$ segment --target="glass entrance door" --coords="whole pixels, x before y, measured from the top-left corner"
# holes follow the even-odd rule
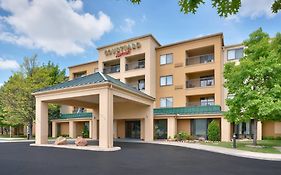
[[[137,121],[125,121],[125,137],[127,138],[136,139],[140,139],[140,120],[135,120]]]

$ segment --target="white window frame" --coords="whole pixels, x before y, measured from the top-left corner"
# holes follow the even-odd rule
[[[172,64],[173,62],[173,54],[171,53],[167,54],[160,55],[160,65]],[[171,61],[168,61],[168,55],[171,55]]]
[[[173,75],[168,75],[164,76],[160,76],[160,84],[161,88],[163,86],[169,86],[173,85]],[[172,83],[168,84],[168,78],[171,77],[171,82]],[[162,85],[162,80],[164,82]]]
[[[241,58],[238,58],[236,53],[238,49],[239,50],[242,50],[240,49],[244,50],[244,48],[234,48],[236,49],[231,49],[227,50],[227,60],[238,60]],[[234,57],[229,58],[229,54],[230,52],[234,52]],[[243,55],[244,57],[244,52]]]
[[[162,108],[173,107],[173,97],[164,97],[160,98],[160,107]],[[164,101],[164,105],[162,105],[163,103],[162,102]],[[171,105],[168,105],[169,102]]]

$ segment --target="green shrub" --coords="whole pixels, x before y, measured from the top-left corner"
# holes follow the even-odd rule
[[[82,134],[83,138],[89,138],[89,128],[86,126],[84,126]]]
[[[210,124],[209,122],[208,129],[208,140],[213,141],[220,141],[220,128],[218,124],[214,119]]]
[[[185,132],[181,132],[177,133],[174,137],[174,139],[178,140],[176,141],[181,141],[190,140],[190,138],[191,138],[189,134]]]

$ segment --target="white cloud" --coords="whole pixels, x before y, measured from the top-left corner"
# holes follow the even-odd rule
[[[79,13],[76,11],[81,11],[83,7],[83,4],[81,0],[76,1],[58,0],[36,0],[32,1],[28,0],[0,0],[0,7],[11,14],[8,16],[0,16],[3,20],[5,25],[10,27],[14,32],[6,31],[0,33],[0,40],[31,48],[39,48],[46,52],[54,52],[59,55],[74,54],[83,52],[87,46],[93,46],[95,41],[99,40],[105,33],[110,31],[113,27],[110,17],[100,11],[97,16],[87,13]]]
[[[16,62],[18,61],[12,60],[11,60],[0,58],[0,70],[3,69],[3,70],[12,69],[18,69],[20,67],[18,63]]]
[[[127,18],[125,19],[124,20],[123,26],[122,24],[120,27],[121,31],[125,32],[126,33],[131,33],[133,28],[135,25],[135,21],[133,19]]]
[[[2,83],[0,83],[0,87],[1,87],[5,84]]]
[[[141,18],[141,22],[145,22],[147,19],[145,14],[143,14]]]
[[[239,22],[241,17],[249,17],[252,19],[253,19],[264,16],[268,18],[271,18],[275,16],[275,15],[271,10],[272,2],[273,4],[274,0],[241,0],[241,7],[238,13],[239,14],[229,16],[229,17],[225,19],[228,21],[234,21]]]

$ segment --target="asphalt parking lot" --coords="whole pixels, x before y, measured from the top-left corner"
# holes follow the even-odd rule
[[[267,161],[242,158],[204,151],[172,146],[137,143],[130,143],[116,142],[114,145],[122,147],[122,151],[112,152],[98,152],[55,148],[37,147],[30,147],[28,143],[0,143],[0,174],[3,175],[87,175],[89,174],[94,175],[143,175],[147,174],[160,175],[179,175],[181,174],[190,175],[274,175],[281,174],[281,162]]]

